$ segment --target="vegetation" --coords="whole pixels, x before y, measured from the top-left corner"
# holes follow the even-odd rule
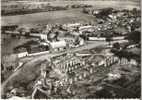
[[[27,14],[40,12],[44,12],[53,11],[62,10],[66,10],[66,7],[62,7],[58,6],[54,7],[50,6],[47,8],[43,8],[39,9],[41,8],[30,9],[26,8],[28,9],[15,9],[3,10],[1,11],[2,15],[16,15]]]
[[[118,51],[120,48],[120,44],[118,42],[113,44],[113,48],[117,49]]]
[[[109,36],[106,36],[106,42],[110,43],[108,44],[110,45],[112,40],[112,36],[111,35],[107,35]]]
[[[139,31],[134,31],[130,33],[126,38],[127,39],[131,42],[136,43],[140,43],[141,39],[141,32]]]

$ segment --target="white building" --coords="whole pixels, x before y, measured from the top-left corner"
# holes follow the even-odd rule
[[[40,34],[40,39],[43,40],[47,40],[47,34]]]
[[[21,52],[16,55],[18,55],[18,59],[19,58],[23,57],[28,56],[28,52]]]
[[[107,39],[105,38],[101,37],[103,38],[93,37],[89,37],[87,38],[91,41],[105,41]]]
[[[81,46],[85,44],[85,43],[84,39],[80,38],[79,39],[79,45]]]
[[[134,65],[138,65],[137,61],[133,59],[131,59],[130,62],[130,64]]]
[[[77,27],[81,26],[81,24],[79,23],[74,23],[72,24],[65,24],[64,23],[63,28],[69,30],[67,29],[71,30]]]
[[[41,34],[34,33],[30,34],[30,36],[37,37],[41,39],[42,40],[46,40],[47,42],[47,34]]]
[[[49,44],[51,48],[51,50],[56,50],[54,51],[59,50],[61,49],[61,50],[65,48],[67,46],[67,42],[66,44],[65,40],[61,40],[63,41],[51,42]]]
[[[124,40],[126,38],[123,36],[117,36],[119,37],[114,37],[111,39],[116,40]]]
[[[94,29],[94,26],[88,25],[87,26],[83,26],[79,27],[80,32],[81,31],[85,30]]]

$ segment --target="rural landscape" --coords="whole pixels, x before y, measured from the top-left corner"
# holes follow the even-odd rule
[[[1,99],[6,99],[80,99],[117,98],[141,98],[141,17],[140,0],[2,0],[1,3]]]

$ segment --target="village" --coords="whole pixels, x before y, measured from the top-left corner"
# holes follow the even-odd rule
[[[1,75],[2,79],[2,98],[26,98],[31,99],[44,98],[48,99],[63,98],[87,98],[140,98],[140,60],[141,48],[140,35],[141,37],[140,22],[141,18],[139,10],[135,8],[131,10],[118,10],[110,8],[101,9],[97,10],[87,8],[82,10],[84,13],[89,14],[96,17],[97,21],[95,22],[82,23],[74,22],[76,23],[60,24],[58,23],[53,25],[49,24],[43,25],[37,27],[19,26],[18,25],[2,26],[2,36],[3,34],[2,43],[7,39],[4,37],[11,37],[17,39],[26,38],[27,40],[13,47],[11,55],[3,55],[1,67],[2,71]]]

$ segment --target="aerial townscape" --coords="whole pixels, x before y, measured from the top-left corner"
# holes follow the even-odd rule
[[[13,100],[22,99],[81,99],[114,98],[140,98],[141,92],[141,19],[140,0],[125,0],[127,1],[119,0],[52,0],[6,0],[2,0],[1,12],[2,16],[1,33],[1,98],[6,99],[15,99]]]

